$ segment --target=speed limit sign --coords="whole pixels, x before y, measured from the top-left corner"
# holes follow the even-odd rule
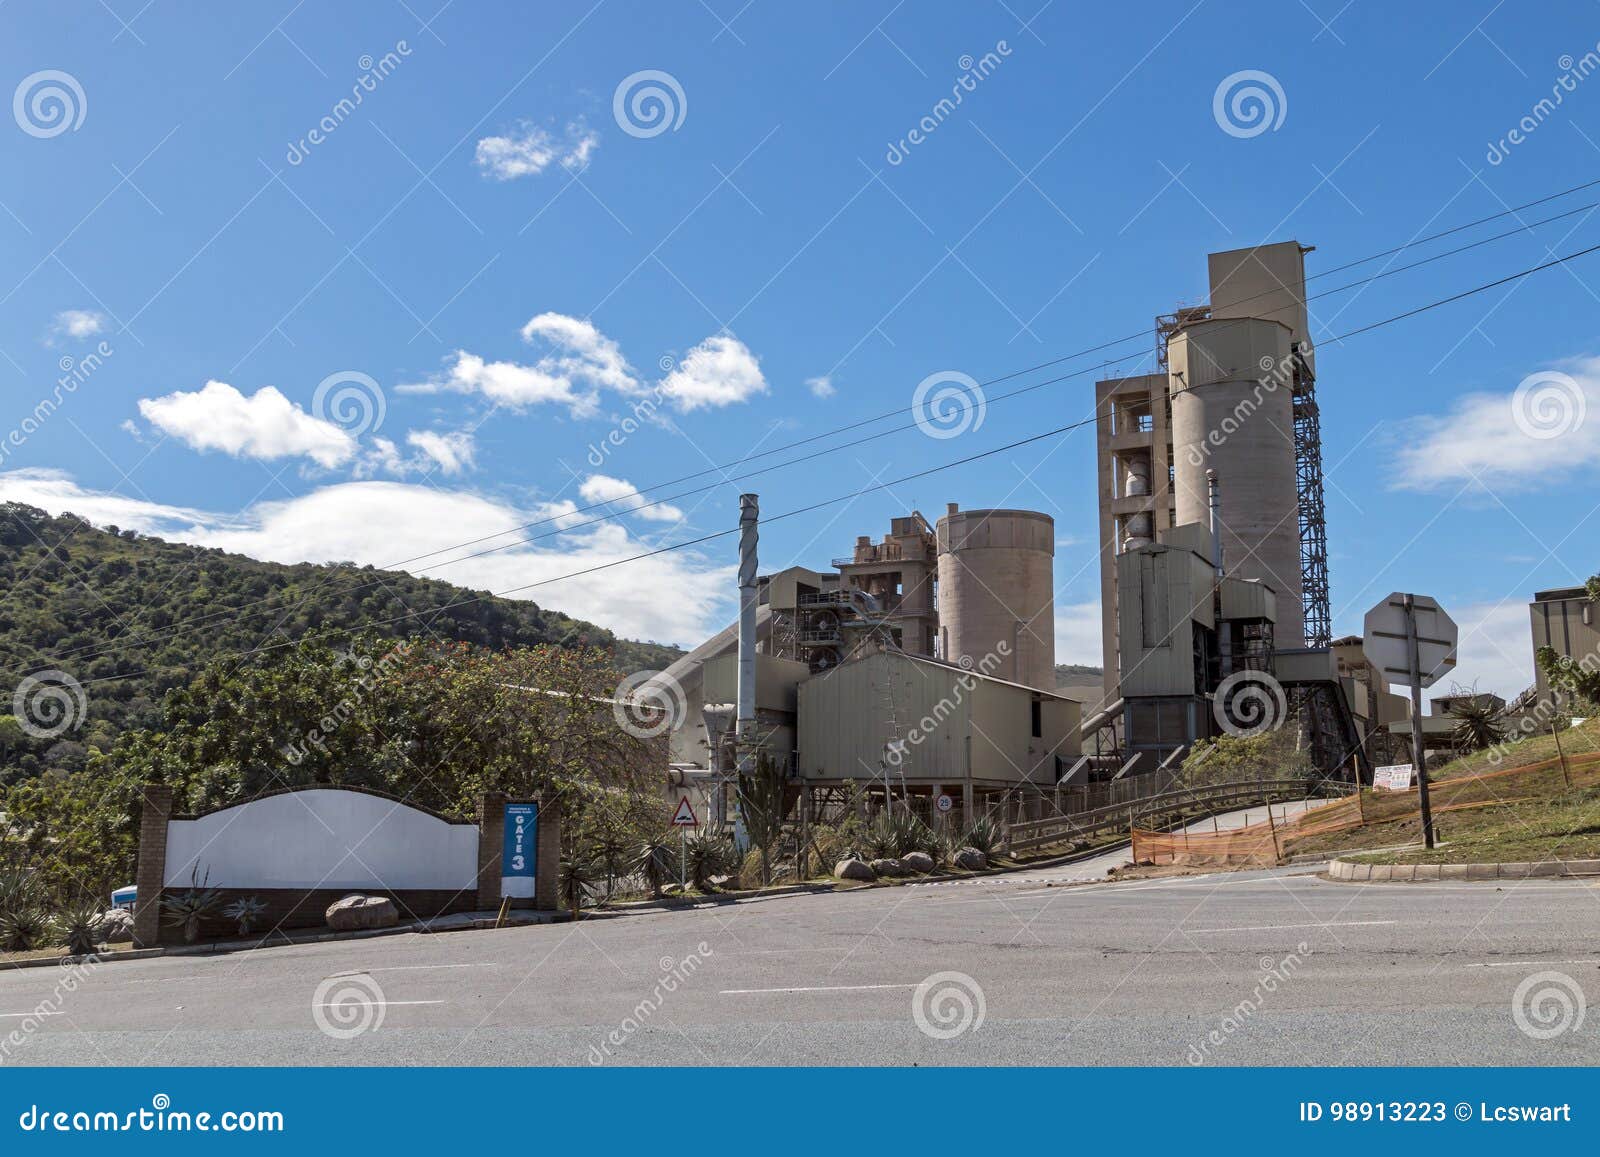
[[[937,810],[941,813],[949,813],[953,808],[954,802],[951,796],[945,793],[942,793],[937,796],[935,803]]]

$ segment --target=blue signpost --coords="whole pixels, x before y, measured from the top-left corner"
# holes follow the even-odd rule
[[[505,804],[502,861],[501,894],[507,898],[532,898],[535,894],[535,868],[537,856],[537,804]]]

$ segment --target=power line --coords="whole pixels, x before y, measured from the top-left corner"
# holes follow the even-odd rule
[[[762,468],[731,476],[621,511],[614,510],[617,502],[644,497],[646,492],[704,476],[875,423],[900,414],[915,411],[915,407],[905,407],[666,482],[639,488],[608,500],[538,519],[498,532],[383,565],[379,571],[390,571],[411,563],[553,523],[561,524],[553,530],[452,558],[412,571],[414,576],[622,518],[640,509],[667,504],[702,494],[733,482],[745,480],[915,428],[921,423],[917,420]],[[1600,202],[1592,202],[1552,216],[1305,297],[1307,303],[1363,286],[1598,208]],[[1329,269],[1305,279],[1307,283],[1439,239],[1600,184],[1599,179]],[[139,640],[139,646],[215,620],[241,615],[278,597],[275,593],[238,607],[226,607],[161,628]],[[1146,355],[1149,351],[1138,351],[985,399],[985,406],[999,403]],[[979,387],[994,384],[1136,339],[1148,338],[1148,329],[979,383]],[[121,644],[85,644],[57,653],[53,658],[93,658],[117,649]],[[349,572],[335,571],[281,610],[288,614]],[[372,577],[346,590],[347,595],[384,585],[386,578]],[[577,515],[610,507],[613,512],[574,523],[564,521]],[[1274,290],[1240,300],[1240,304],[1278,293]]]
[[[737,526],[645,552],[484,595],[473,595],[427,611],[407,613],[363,624],[363,628],[377,627],[443,612],[458,607],[587,576],[620,566],[710,542],[741,532]],[[1091,417],[936,466],[762,519],[763,525],[782,521],[1010,451],[1093,424],[1099,418]],[[1442,307],[1600,251],[1600,245],[1595,245],[1326,339],[1324,344],[1335,344]],[[294,639],[222,655],[215,658],[240,658],[297,645],[313,636],[330,633],[322,630]],[[125,679],[148,673],[149,668],[88,681],[84,686]],[[1191,392],[1205,388],[1205,384],[1180,388],[1173,394]]]

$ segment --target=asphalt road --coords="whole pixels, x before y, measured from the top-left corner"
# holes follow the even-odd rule
[[[66,970],[36,969],[0,973],[0,1063],[43,1064],[1336,1064],[1594,1064],[1600,1061],[1600,1024],[1575,1025],[1545,1040],[1520,1030],[1512,1006],[1517,987],[1536,972],[1561,972],[1568,1001],[1600,993],[1600,891],[1582,883],[1355,885],[1320,880],[1304,869],[1046,888],[1035,873],[984,886],[910,887],[791,897],[554,925],[296,946],[215,957],[174,957],[101,965],[72,992],[59,992]],[[1527,996],[1523,1020],[1539,1031],[1561,1003]],[[919,1000],[918,986],[940,972],[964,974]],[[61,1010],[33,1026],[26,1014],[55,994]]]

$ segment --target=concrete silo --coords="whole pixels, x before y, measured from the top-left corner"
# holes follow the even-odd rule
[[[1050,515],[1025,510],[991,510],[961,511],[953,503],[937,524],[939,631],[942,657],[996,677],[1047,690],[1055,688],[1055,656],[1053,594],[1054,526]]]
[[[1280,321],[1264,318],[1213,319],[1191,323],[1170,337],[1168,347],[1171,398],[1175,524],[1210,523],[1207,470],[1215,470],[1219,485],[1222,561],[1231,577],[1259,580],[1276,592],[1276,646],[1303,647],[1302,569],[1299,536],[1292,366],[1290,359],[1291,329]]]

